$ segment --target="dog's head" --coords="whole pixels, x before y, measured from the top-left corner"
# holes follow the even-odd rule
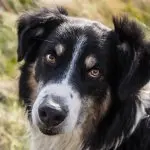
[[[128,20],[125,16],[121,19],[114,18],[114,24],[115,28],[113,31],[100,23],[80,18],[67,16],[67,13],[64,9],[61,8],[57,9],[44,9],[39,12],[26,14],[21,17],[19,21],[18,30],[19,43],[18,52],[18,60],[20,61],[24,59],[25,63],[22,68],[22,72],[20,80],[20,89],[19,94],[26,104],[31,122],[32,125],[38,127],[41,132],[45,134],[51,135],[71,132],[77,128],[81,128],[85,135],[89,134],[93,135],[98,128],[97,133],[107,137],[108,143],[112,134],[117,137],[122,136],[121,134],[127,135],[132,132],[134,126],[136,126],[140,120],[145,114],[145,108],[142,104],[142,101],[138,100],[138,94],[140,90],[148,80],[149,74],[149,70],[144,68],[149,67],[147,45],[143,40],[143,35],[136,23],[128,21]]]

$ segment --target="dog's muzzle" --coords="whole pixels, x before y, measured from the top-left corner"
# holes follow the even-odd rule
[[[33,103],[32,114],[32,124],[40,129],[41,132],[48,135],[54,135],[68,132],[72,132],[76,126],[78,121],[81,108],[81,99],[78,92],[74,90],[71,86],[62,84],[47,84],[47,85],[41,88],[36,100],[34,104]]]

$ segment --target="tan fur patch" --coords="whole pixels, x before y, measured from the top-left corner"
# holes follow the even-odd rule
[[[29,76],[28,77],[27,84],[28,82],[28,87],[31,91],[31,93],[32,93],[30,97],[33,103],[34,103],[35,99],[36,99],[37,87],[38,86],[36,81],[35,78],[35,65],[37,64],[32,64],[28,69]]]
[[[85,64],[87,69],[89,69],[93,67],[95,66],[93,65],[95,65],[97,61],[95,57],[96,56],[90,55],[85,59]]]
[[[107,94],[105,98],[102,103],[94,103],[89,106],[88,110],[87,114],[88,112],[88,117],[87,115],[86,120],[83,126],[83,136],[85,136],[91,132],[89,131],[96,129],[96,128],[98,124],[103,118],[106,114],[111,104],[110,94],[108,90],[107,93]]]
[[[56,44],[55,51],[56,49],[56,53],[59,57],[60,56],[64,53],[65,49],[63,45],[62,44],[58,44],[57,46]]]

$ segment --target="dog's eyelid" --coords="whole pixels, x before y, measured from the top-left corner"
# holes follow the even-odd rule
[[[50,50],[49,48],[47,52],[46,50],[46,54],[45,52],[44,57],[48,56],[46,55],[51,55],[55,57],[57,57],[57,55],[54,49],[50,48]]]
[[[101,70],[101,69],[98,63],[97,63],[92,67],[87,69],[88,72],[92,70],[93,69]]]

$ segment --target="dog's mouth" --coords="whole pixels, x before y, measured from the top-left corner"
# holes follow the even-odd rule
[[[59,124],[54,124],[50,126],[51,125],[47,125],[39,123],[38,126],[39,129],[43,134],[51,136],[49,135],[53,135],[62,134],[62,130],[65,123],[65,121],[64,121]]]
[[[43,134],[51,136],[54,135],[60,134],[58,129],[56,128],[50,127],[52,128],[40,127],[39,128],[39,129]]]

